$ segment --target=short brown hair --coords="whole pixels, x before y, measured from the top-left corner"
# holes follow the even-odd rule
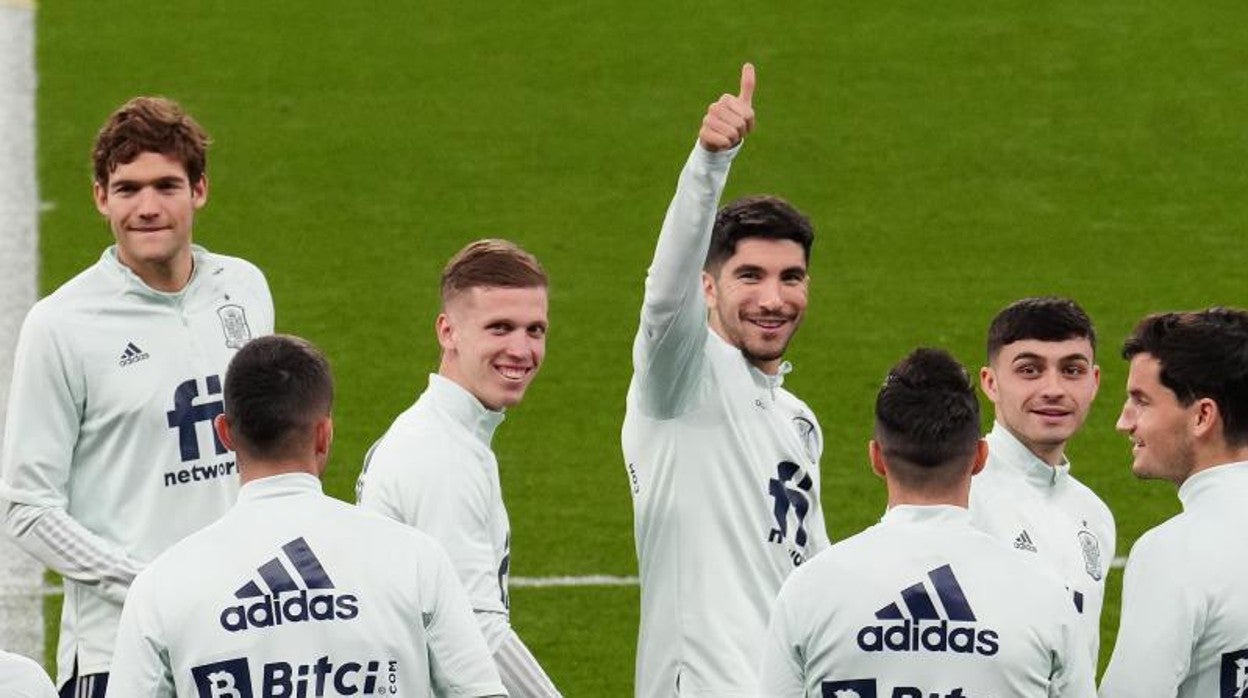
[[[808,218],[784,199],[770,195],[756,195],[742,198],[727,204],[718,211],[713,227],[711,240],[703,267],[706,271],[717,275],[724,262],[733,256],[741,240],[756,238],[775,240],[790,240],[800,245],[803,251],[804,261],[808,263],[814,238],[814,230]]]
[[[190,184],[196,184],[203,178],[206,168],[206,151],[211,141],[204,129],[176,102],[166,97],[135,97],[112,113],[97,135],[92,152],[94,180],[102,186],[107,185],[110,174],[120,165],[132,162],[144,152],[155,152],[177,159],[185,168]]]
[[[470,243],[454,255],[444,268],[441,279],[441,295],[443,306],[458,294],[476,287],[507,288],[544,288],[548,286],[548,278],[535,256],[509,241],[500,239],[484,239]]]

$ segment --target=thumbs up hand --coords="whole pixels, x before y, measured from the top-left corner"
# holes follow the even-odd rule
[[[735,95],[725,94],[709,106],[699,133],[699,141],[706,150],[716,152],[736,147],[753,128],[755,121],[752,99],[756,83],[755,68],[750,62],[742,66],[739,93]]]

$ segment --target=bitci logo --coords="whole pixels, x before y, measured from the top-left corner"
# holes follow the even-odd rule
[[[821,683],[822,698],[877,698],[876,679],[857,679],[859,680],[825,681]]]
[[[192,676],[199,698],[253,698],[248,660],[244,658],[237,658],[191,668]]]

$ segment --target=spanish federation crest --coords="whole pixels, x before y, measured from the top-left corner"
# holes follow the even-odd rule
[[[805,454],[810,461],[817,463],[820,449],[819,436],[813,422],[801,415],[792,418],[792,423],[795,430],[803,447]]]
[[[230,304],[218,308],[218,315],[221,321],[227,347],[235,349],[240,348],[253,337],[246,319],[244,308],[238,305]]]
[[[1085,564],[1085,570],[1094,581],[1101,581],[1103,574],[1103,568],[1098,540],[1095,535],[1085,528],[1078,533],[1078,537]]]

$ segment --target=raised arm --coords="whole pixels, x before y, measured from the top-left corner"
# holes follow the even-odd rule
[[[755,120],[752,99],[756,81],[754,67],[747,63],[742,68],[739,92],[735,95],[725,94],[709,106],[698,134],[698,141],[679,178],[676,193],[668,209],[647,276],[640,325],[634,346],[634,363],[641,408],[653,417],[672,417],[688,408],[703,355],[700,350],[707,332],[705,301],[701,289],[701,270],[708,249],[717,208],[731,164],[744,137],[753,129]]]

